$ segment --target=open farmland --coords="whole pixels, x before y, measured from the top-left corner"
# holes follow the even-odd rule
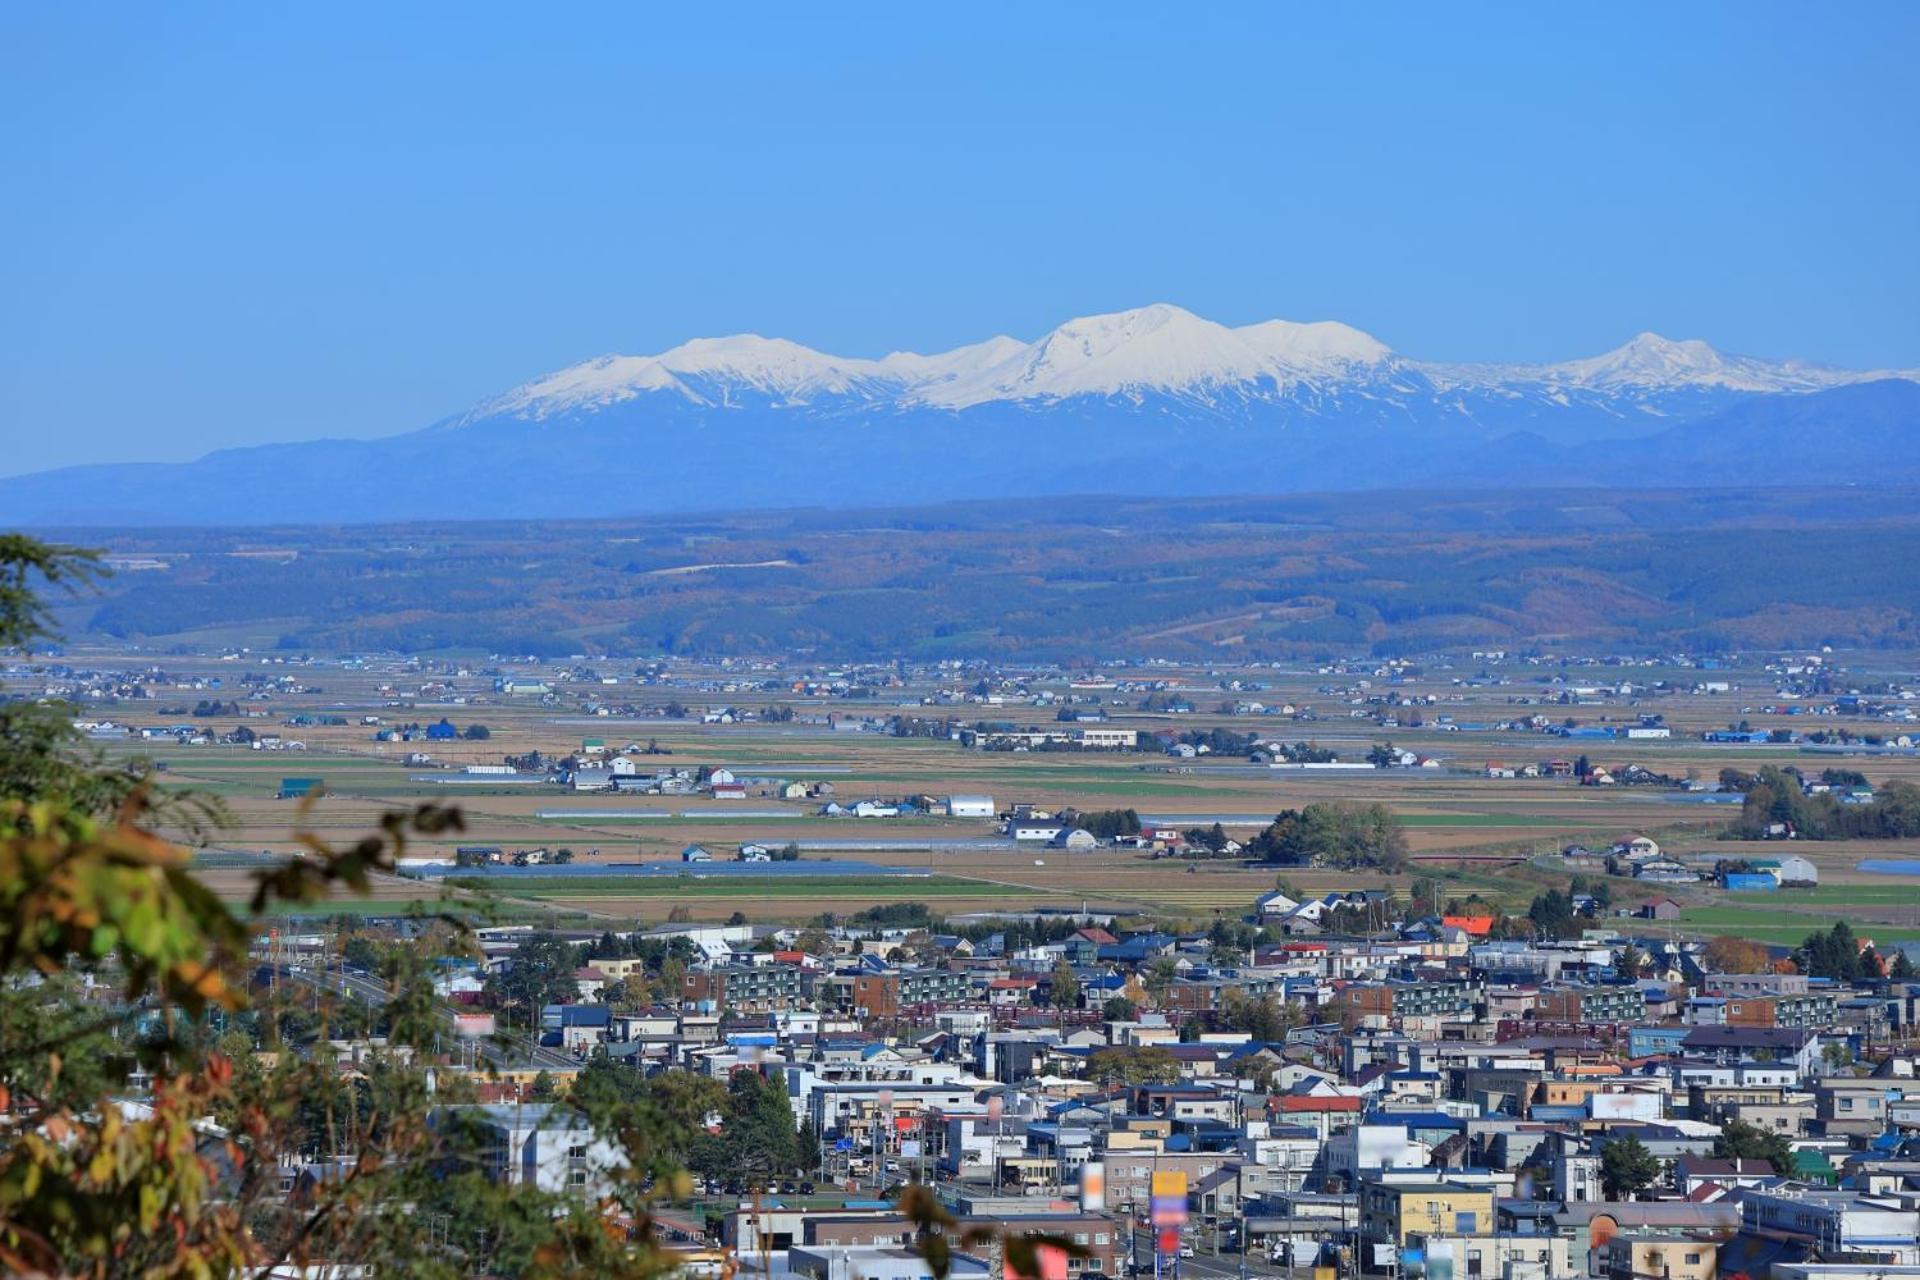
[[[1713,744],[1698,735],[1740,717],[1762,728],[1799,726],[1789,707],[1756,708],[1748,696],[1677,690],[1660,698],[1602,693],[1576,708],[1582,722],[1629,722],[1655,705],[1675,736],[1661,740],[1584,742],[1492,726],[1542,698],[1518,680],[1461,680],[1474,668],[1448,667],[1394,680],[1394,698],[1426,713],[1383,724],[1361,681],[1330,697],[1326,672],[1258,668],[1262,701],[1295,710],[1283,720],[1238,712],[1233,693],[1198,693],[1218,673],[1175,667],[1164,675],[1191,690],[1188,708],[1142,710],[1138,698],[1091,694],[1107,722],[1150,736],[1252,730],[1357,760],[1384,742],[1433,761],[1433,767],[1331,772],[1274,769],[1225,755],[1176,761],[1162,752],[983,751],[943,737],[901,737],[868,728],[888,714],[949,714],[926,706],[957,682],[926,671],[865,702],[819,697],[804,666],[753,681],[693,663],[647,682],[618,682],[620,714],[592,714],[605,680],[536,698],[502,696],[459,661],[387,660],[301,667],[301,691],[271,691],[204,719],[223,732],[242,723],[301,742],[298,750],[125,741],[104,749],[160,762],[166,782],[219,797],[234,821],[214,842],[223,849],[280,855],[297,851],[301,832],[340,845],[372,829],[386,812],[425,803],[458,806],[465,829],[409,844],[409,858],[451,860],[458,846],[571,851],[571,874],[486,882],[485,895],[506,912],[560,911],[617,920],[658,920],[677,907],[696,918],[789,919],[922,900],[944,913],[1089,907],[1189,923],[1242,916],[1279,875],[1306,893],[1383,886],[1404,894],[1414,873],[1439,877],[1448,896],[1477,897],[1513,911],[1568,878],[1556,855],[1568,843],[1599,848],[1636,832],[1701,865],[1770,852],[1721,837],[1730,811],[1670,787],[1580,787],[1572,779],[1490,776],[1489,767],[1584,755],[1613,768],[1635,763],[1674,779],[1715,779],[1723,768],[1831,764],[1790,744]],[[1399,819],[1412,857],[1411,874],[1279,868],[1233,859],[1187,861],[1126,848],[1076,852],[1013,845],[990,819],[823,817],[821,799],[783,800],[769,788],[780,779],[830,787],[839,801],[984,793],[1000,807],[1135,809],[1147,823],[1184,830],[1218,824],[1247,840],[1280,811],[1325,801],[1381,803]],[[1628,908],[1659,895],[1682,903],[1681,929],[1781,939],[1842,915],[1887,932],[1920,928],[1920,883],[1858,871],[1861,859],[1913,855],[1912,841],[1799,842],[1823,873],[1817,892],[1733,895],[1703,884],[1667,888],[1617,881],[1616,900]],[[647,767],[730,768],[757,792],[734,802],[708,796],[579,794],[538,778],[505,780],[460,771],[536,752],[549,761],[579,753],[590,738],[637,750]],[[690,864],[670,877],[622,875],[613,864],[675,865],[690,844],[726,861],[742,843],[798,847],[805,863],[859,863],[897,873],[720,878]],[[486,726],[485,738],[406,743],[376,741],[379,727],[442,719]],[[203,688],[240,683],[233,660],[172,657],[168,677]],[[366,906],[439,899],[440,881],[384,880]],[[1883,780],[1920,778],[1920,758],[1898,754],[1840,761]],[[309,803],[278,797],[284,778],[320,778],[326,794]],[[128,721],[177,720],[193,699],[173,699],[170,716],[132,701],[120,708]],[[960,714],[1033,724],[1052,713],[982,707]],[[215,882],[235,897],[249,888],[245,874],[223,869]],[[745,721],[702,723],[714,707],[755,710]],[[1678,667],[1636,672],[1637,681],[1685,678]],[[131,662],[132,655],[100,650],[88,662]]]

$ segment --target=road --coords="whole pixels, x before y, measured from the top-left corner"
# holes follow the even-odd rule
[[[1284,1280],[1290,1274],[1287,1268],[1274,1266],[1259,1253],[1244,1258],[1237,1252],[1212,1253],[1212,1232],[1200,1222],[1190,1223],[1185,1233],[1185,1241],[1194,1247],[1194,1256],[1177,1260],[1178,1276],[1185,1280]],[[1135,1277],[1152,1277],[1154,1240],[1152,1230],[1139,1228],[1134,1233],[1133,1256],[1137,1264],[1134,1273]],[[1163,1264],[1163,1277],[1172,1280],[1174,1272],[1169,1264]]]
[[[566,1052],[532,1043],[531,1038],[468,1038],[478,1054],[491,1067],[503,1070],[574,1070],[580,1066],[579,1060]],[[376,1007],[385,1005],[391,997],[384,982],[368,975],[335,969],[317,970],[308,965],[287,964],[275,966],[277,972],[289,980],[328,991]],[[443,1005],[450,1038],[454,1038],[452,1005]]]

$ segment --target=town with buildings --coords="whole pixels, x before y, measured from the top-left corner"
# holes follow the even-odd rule
[[[1418,914],[1364,893],[1313,900],[1320,919],[1379,926],[1293,937],[1263,924],[1287,898],[1278,892],[1202,934],[1141,930],[1108,913],[1048,912],[931,917],[918,905],[800,926],[667,923],[629,934],[483,928],[479,955],[436,979],[453,1021],[486,1046],[506,974],[537,963],[553,999],[507,1052],[469,1053],[466,1068],[482,1075],[477,1113],[517,1156],[494,1176],[578,1188],[615,1175],[587,1117],[564,1102],[581,1078],[754,1075],[784,1100],[801,1144],[764,1184],[717,1171],[663,1221],[689,1258],[724,1251],[744,1273],[924,1277],[897,1200],[910,1181],[931,1187],[958,1217],[1069,1237],[1088,1251],[1062,1261],[1070,1275],[1130,1276],[1159,1267],[1204,1276],[1331,1273],[1400,1276],[1412,1268],[1515,1279],[1920,1276],[1920,1084],[1914,1077],[1920,986],[1876,965],[1847,979],[1806,973],[1829,958],[1679,941],[1644,920],[1599,920],[1561,937],[1496,937],[1491,915]],[[309,982],[355,978],[336,937],[278,936],[266,957]],[[367,920],[355,937],[404,938],[406,922]],[[378,1050],[365,1042],[332,1045],[345,1064]]]

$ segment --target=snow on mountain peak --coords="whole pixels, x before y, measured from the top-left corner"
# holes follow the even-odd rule
[[[954,382],[1010,360],[1026,349],[1027,344],[1011,337],[1000,335],[982,342],[967,345],[942,353],[927,355],[910,352],[893,352],[878,362],[880,368],[900,378],[908,385],[921,388]]]
[[[1565,372],[1571,380],[1584,384],[1630,383],[1659,385],[1717,379],[1727,374],[1731,363],[1706,342],[1697,339],[1676,341],[1651,332],[1642,332],[1621,346],[1596,357],[1562,363],[1551,368]]]
[[[1809,391],[1860,379],[1866,375],[1794,362],[1773,362],[1724,354],[1700,339],[1675,340],[1644,331],[1616,349],[1594,357],[1546,366],[1540,372],[1548,381],[1602,390],[1667,390],[1681,388],[1707,388],[1751,392]]]
[[[872,397],[893,391],[879,362],[830,356],[785,339],[743,334],[720,338],[696,338],[655,356],[604,356],[528,382],[483,405],[471,417],[505,413],[537,419],[577,409],[598,409],[648,392],[672,391],[697,404],[724,404],[736,393],[749,392],[779,403],[800,404],[817,397],[855,395]]]
[[[1329,321],[1300,323],[1276,319],[1239,328],[1235,332],[1256,349],[1285,367],[1317,372],[1380,364],[1392,355],[1391,349],[1370,335],[1343,323]]]
[[[917,389],[924,402],[957,408],[990,401],[1168,393],[1205,397],[1226,388],[1281,387],[1300,380],[1344,375],[1385,360],[1391,353],[1382,343],[1349,326],[1331,322],[1304,324],[1275,320],[1234,330],[1176,306],[1160,303],[1136,309],[1072,319],[994,366],[942,386]]]
[[[682,378],[698,377],[745,387],[777,399],[798,401],[815,394],[843,394],[865,390],[881,373],[879,362],[830,356],[785,339],[770,339],[752,334],[713,339],[693,339],[654,358],[661,367]]]
[[[1266,362],[1230,329],[1168,304],[1155,304],[1144,308],[1072,319],[998,363],[943,387],[926,389],[921,398],[951,408],[1004,399],[1056,399],[1079,395],[1109,395],[1148,389],[1171,390],[1256,380],[1269,372]]]
[[[1206,403],[1287,398],[1304,388],[1311,398],[1351,391],[1396,396],[1423,385],[1431,392],[1486,391],[1564,401],[1567,394],[1634,399],[1680,391],[1805,392],[1878,377],[1919,378],[1913,373],[1858,373],[1798,362],[1772,362],[1724,354],[1701,340],[1672,340],[1648,331],[1599,356],[1547,365],[1430,364],[1404,360],[1375,338],[1344,323],[1271,320],[1231,329],[1172,304],[1159,304],[1069,320],[1031,344],[1004,336],[930,355],[899,351],[877,360],[833,356],[787,340],[750,334],[692,340],[653,356],[604,356],[533,380],[477,407],[458,421],[504,416],[541,419],[578,410],[590,412],[645,395],[668,392],[703,408],[750,403],[795,407],[830,401],[869,405],[958,409],[994,402],[1051,401],[1083,396],[1134,399],[1163,394]]]

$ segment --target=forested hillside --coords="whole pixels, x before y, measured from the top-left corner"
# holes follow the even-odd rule
[[[1920,519],[1909,491],[1754,490],[1647,493],[1384,494],[1174,501],[1099,499],[959,504],[909,510],[775,513],[624,521],[421,524],[238,530],[63,530],[72,541],[110,547],[121,569],[96,595],[68,609],[69,633],[169,645],[237,644],[298,650],[737,653],[809,649],[827,657],[972,655],[1107,656],[1390,654],[1454,646],[1666,647],[1911,646],[1920,598]]]

